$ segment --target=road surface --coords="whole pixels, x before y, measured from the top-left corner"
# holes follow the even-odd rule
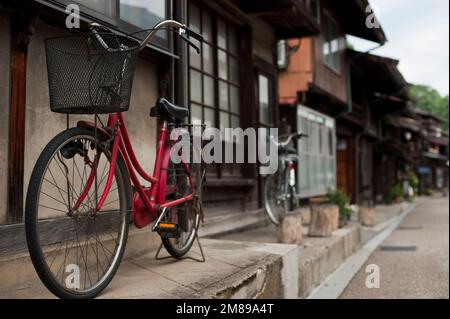
[[[449,298],[449,198],[431,198],[429,199],[421,199],[415,210],[403,220],[398,229],[392,233],[372,255],[367,262],[353,279],[340,297],[344,299],[360,299],[421,298]],[[367,288],[366,281],[375,288]],[[370,265],[376,265],[370,269],[366,267]],[[379,268],[379,278],[375,277]],[[376,287],[379,282],[379,288]]]

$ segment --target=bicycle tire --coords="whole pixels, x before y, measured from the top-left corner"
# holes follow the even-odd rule
[[[191,249],[196,238],[198,229],[201,221],[201,217],[199,211],[195,211],[193,220],[194,220],[191,231],[186,242],[181,248],[176,246],[173,240],[168,238],[162,238],[163,245],[168,253],[173,257],[177,259],[184,257]],[[198,197],[198,204],[201,205],[203,197],[203,178],[202,172],[203,170],[202,165],[198,164],[198,168],[194,173],[191,171],[185,173],[192,177],[198,183],[194,186],[198,189],[196,194]],[[192,207],[189,209],[193,209]]]
[[[28,248],[32,262],[37,273],[43,284],[55,295],[60,298],[67,299],[89,299],[94,298],[100,294],[110,283],[119,268],[125,250],[128,234],[131,207],[131,190],[130,181],[124,160],[118,153],[115,177],[121,192],[120,198],[121,224],[120,244],[115,243],[117,250],[114,251],[114,259],[109,266],[108,270],[100,282],[95,285],[90,289],[82,291],[71,290],[59,283],[53,274],[44,256],[44,248],[41,246],[38,229],[38,208],[42,183],[47,167],[52,159],[65,143],[77,137],[87,137],[95,139],[95,134],[94,130],[85,128],[72,128],[61,133],[54,138],[44,149],[35,165],[30,181],[26,198],[25,221],[26,236]],[[104,141],[104,138],[99,135],[97,137],[99,141]],[[108,149],[103,151],[110,152]]]

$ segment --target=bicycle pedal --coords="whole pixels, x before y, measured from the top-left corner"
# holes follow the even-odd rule
[[[180,234],[179,227],[177,224],[171,223],[165,223],[161,222],[156,229],[156,231],[161,237],[166,239],[169,238],[180,238]]]

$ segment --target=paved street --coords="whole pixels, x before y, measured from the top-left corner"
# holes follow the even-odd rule
[[[396,231],[392,233],[369,259],[366,264],[353,279],[340,298],[371,299],[384,298],[449,298],[449,198],[436,198],[434,199],[421,199],[417,207],[409,216],[405,218]],[[369,274],[365,271],[367,265],[378,264],[380,271],[380,288],[370,289],[366,288],[366,279]]]

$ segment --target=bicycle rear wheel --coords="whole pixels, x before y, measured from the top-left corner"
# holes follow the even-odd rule
[[[171,160],[167,173],[166,196],[166,202],[174,200],[193,194],[195,195],[194,201],[188,202],[170,209],[164,220],[165,222],[177,224],[179,231],[179,236],[175,238],[162,238],[162,242],[165,248],[170,255],[176,258],[181,258],[189,252],[195,240],[201,220],[201,208],[203,193],[203,172],[201,164],[174,164]]]
[[[94,213],[97,202],[96,197],[100,197],[104,190],[110,166],[111,153],[103,139],[96,139],[94,131],[83,128],[74,128],[59,134],[48,144],[37,161],[31,177],[26,200],[25,223],[28,247],[33,264],[42,282],[52,293],[61,298],[94,298],[110,283],[120,264],[125,248],[127,239],[131,206],[131,199],[129,179],[125,164],[120,154],[117,159],[114,178],[105,204],[100,212]],[[78,209],[74,209],[75,204],[85,190],[91,171],[97,167],[97,178]],[[98,158],[96,167],[94,159]],[[94,192],[97,186],[97,196]]]

